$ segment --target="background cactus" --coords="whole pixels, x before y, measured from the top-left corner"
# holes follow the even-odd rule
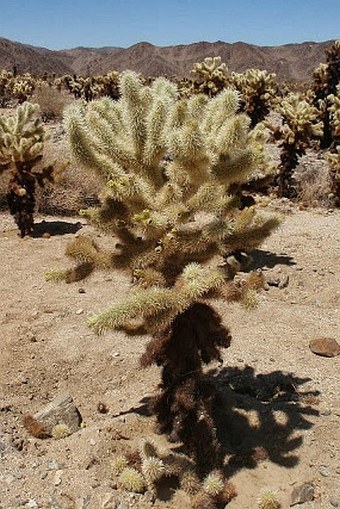
[[[340,82],[340,40],[336,40],[326,51],[326,64],[322,64],[314,71],[312,88],[315,94],[314,105],[318,107],[320,111],[320,118],[323,124],[323,127],[321,143],[321,148],[329,148],[333,141],[333,135],[329,109],[331,105],[329,96],[337,93],[336,89]]]
[[[194,66],[191,72],[194,80],[193,85],[193,92],[203,93],[211,97],[215,96],[219,92],[224,89],[227,83],[227,74],[228,70],[226,64],[222,62],[222,58],[218,56],[216,57],[206,57],[203,62],[194,64]]]
[[[319,119],[318,110],[304,99],[298,94],[291,93],[285,98],[277,108],[277,110],[282,116],[282,124],[279,130],[276,130],[275,136],[282,141],[279,145],[281,149],[281,153],[280,157],[281,161],[278,172],[277,180],[278,190],[278,197],[296,198],[297,194],[293,173],[298,163],[299,157],[303,155],[314,137],[322,135],[322,123]]]
[[[47,136],[40,120],[37,116],[39,106],[27,102],[17,107],[12,116],[0,115],[0,173],[9,172],[9,182],[6,196],[10,211],[18,226],[22,237],[31,233],[33,229],[33,217],[35,202],[35,193],[36,183],[43,187],[48,182],[54,182],[64,168],[51,165],[44,167],[39,166],[43,156],[43,149]]]
[[[251,127],[253,127],[264,119],[268,114],[271,108],[277,101],[278,89],[276,81],[276,75],[263,70],[255,69],[248,69],[245,73],[241,74],[235,73],[231,73],[229,81],[240,92],[242,100],[242,109],[251,119]]]

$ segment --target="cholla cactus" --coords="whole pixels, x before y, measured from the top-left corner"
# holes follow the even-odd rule
[[[34,171],[34,167],[42,160],[44,146],[47,136],[40,120],[37,116],[39,106],[27,102],[17,107],[13,116],[0,115],[0,172],[9,171],[10,175],[7,196],[10,212],[14,217],[22,237],[31,233],[33,228],[33,215],[35,203],[35,191],[36,183],[43,187],[47,181],[53,182],[57,176],[64,168],[57,168],[52,165]]]
[[[333,135],[330,114],[331,103],[329,97],[334,94],[336,94],[336,89],[340,82],[340,40],[336,40],[326,51],[326,64],[322,64],[314,71],[313,76],[314,80],[313,85],[313,90],[315,95],[314,104],[320,109],[320,117],[323,124],[323,133],[321,143],[321,148],[329,148],[333,142]]]
[[[340,206],[340,145],[337,145],[336,152],[329,152],[327,158],[331,169],[332,185],[332,189],[330,198],[336,206]]]
[[[16,77],[13,84],[12,89],[12,93],[14,98],[18,100],[19,104],[29,100],[34,91],[36,84],[34,78],[28,73]]]
[[[276,97],[278,90],[276,79],[276,75],[263,70],[263,71],[256,69],[248,69],[244,74],[232,73],[230,77],[230,83],[236,87],[236,89],[240,91],[243,102],[243,109],[251,119],[251,127],[253,127],[264,119],[268,114],[271,108],[277,100]]]
[[[224,89],[227,83],[227,74],[228,70],[226,64],[222,62],[221,57],[217,56],[217,57],[206,57],[203,62],[194,64],[194,68],[190,71],[194,79],[194,89],[196,92],[203,93],[211,97],[215,96],[219,92]]]
[[[102,76],[96,76],[96,84],[94,88],[94,94],[96,98],[105,96],[114,99],[119,99],[119,85],[120,73],[117,71],[109,71],[106,75]]]
[[[330,114],[330,120],[333,136],[333,142],[328,155],[328,160],[331,168],[332,186],[332,200],[336,206],[340,206],[340,83],[335,91],[338,93],[329,95],[327,99],[331,105],[328,109]]]
[[[299,157],[303,155],[313,136],[322,136],[322,124],[319,120],[318,115],[318,110],[311,105],[298,94],[291,93],[285,98],[277,109],[282,116],[283,120],[283,124],[278,134],[281,140],[281,162],[277,179],[278,187],[278,195],[282,197],[294,198],[297,194],[294,182],[293,171],[297,165]]]
[[[162,381],[160,393],[152,400],[151,407],[158,419],[160,431],[168,433],[183,441],[189,455],[194,458],[201,472],[210,471],[220,464],[219,448],[211,412],[215,396],[214,388],[204,382],[202,364],[220,358],[220,349],[229,346],[230,336],[217,314],[207,305],[199,301],[222,287],[228,275],[218,265],[218,258],[237,249],[247,250],[256,247],[279,223],[278,218],[260,218],[253,207],[240,211],[239,202],[230,190],[234,183],[246,181],[260,158],[258,145],[248,133],[249,119],[245,114],[237,114],[238,96],[235,91],[225,90],[211,100],[201,94],[186,100],[177,100],[177,88],[164,78],[156,79],[150,87],[144,86],[134,72],[125,72],[121,80],[121,98],[116,102],[106,99],[91,102],[87,106],[73,105],[66,112],[66,126],[71,149],[76,160],[85,167],[95,171],[102,177],[104,186],[102,207],[86,214],[96,223],[120,239],[110,256],[103,256],[112,266],[128,270],[135,279],[135,290],[126,300],[90,319],[89,323],[98,334],[109,329],[127,327],[139,320],[147,331],[155,334],[142,359],[143,366],[155,363],[162,366]],[[69,253],[80,263],[100,264],[100,249],[85,243],[78,238]]]
[[[330,94],[327,98],[330,105],[328,109],[330,116],[330,122],[332,127],[333,137],[333,143],[340,144],[340,82],[336,89],[336,94]]]
[[[14,78],[12,73],[8,71],[4,70],[0,70],[0,107],[6,107],[8,104],[12,97],[12,87]]]

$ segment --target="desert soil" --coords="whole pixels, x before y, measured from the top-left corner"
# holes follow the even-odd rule
[[[0,319],[1,335],[0,378],[0,508],[67,509],[190,508],[188,498],[179,490],[162,490],[161,499],[153,501],[149,493],[139,495],[116,489],[113,480],[111,463],[114,452],[135,449],[143,438],[153,438],[157,443],[170,448],[176,446],[154,432],[154,418],[147,415],[145,403],[160,381],[158,367],[142,370],[138,362],[148,340],[145,336],[127,337],[123,332],[111,332],[98,337],[87,327],[86,318],[120,299],[128,291],[130,280],[118,272],[97,272],[84,282],[71,284],[45,282],[44,274],[48,269],[69,266],[64,252],[67,244],[77,233],[94,235],[100,244],[110,243],[104,234],[99,234],[81,218],[36,217],[37,230],[34,237],[20,239],[10,214],[1,213],[0,218]],[[210,366],[207,370],[228,403],[219,410],[218,429],[225,456],[226,472],[239,495],[228,505],[228,509],[251,509],[257,507],[257,498],[263,489],[276,490],[283,509],[290,507],[292,489],[308,481],[314,488],[314,500],[298,506],[304,509],[326,509],[340,506],[340,356],[328,358],[315,355],[309,348],[309,341],[320,336],[340,340],[339,330],[340,318],[340,211],[321,209],[303,210],[279,204],[278,208],[284,215],[284,223],[253,255],[252,268],[262,268],[271,286],[259,294],[257,307],[250,310],[237,303],[213,302],[233,336],[232,345],[224,353],[222,366]],[[83,427],[77,432],[61,440],[33,438],[23,426],[23,416],[36,413],[57,396],[66,393],[71,394],[83,420]],[[98,402],[108,407],[106,415],[97,411]],[[275,286],[280,280],[284,289]]]

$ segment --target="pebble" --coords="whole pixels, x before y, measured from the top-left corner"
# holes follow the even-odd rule
[[[18,471],[19,472],[14,472],[13,475],[15,479],[20,480],[25,478],[24,474],[22,472]]]
[[[280,281],[278,285],[279,290],[280,289],[283,289],[287,287],[289,283],[289,275],[285,275]]]
[[[83,309],[79,309],[76,311],[76,315],[80,315],[84,313],[84,310]]]
[[[101,504],[102,509],[112,509],[116,507],[116,505],[112,494],[110,493],[106,493],[102,499],[101,502],[102,506]]]
[[[330,416],[332,413],[330,409],[328,408],[324,408],[320,409],[320,415],[326,416]]]
[[[332,506],[335,507],[339,507],[339,503],[338,500],[333,497],[331,497],[329,501]]]
[[[62,481],[61,476],[61,472],[59,471],[56,472],[54,483],[54,486],[58,486],[60,485]]]
[[[29,499],[27,503],[26,502],[25,507],[29,508],[30,509],[37,509],[39,507],[37,502],[33,499]]]
[[[92,437],[89,442],[91,446],[95,446],[96,444],[96,442]]]
[[[302,504],[305,502],[314,500],[314,488],[313,484],[307,482],[299,486],[296,486],[293,490],[292,494],[291,495],[291,501],[290,506],[293,506],[297,504]]]
[[[319,471],[320,474],[324,477],[328,477],[330,474],[328,470],[325,466],[320,466]]]
[[[85,289],[83,288],[79,288],[78,291],[78,293],[82,294],[86,293]]]
[[[47,462],[47,466],[48,470],[60,470],[64,468],[64,465],[61,464],[54,460],[51,460]]]

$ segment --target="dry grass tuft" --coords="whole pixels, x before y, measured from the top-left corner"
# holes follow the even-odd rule
[[[296,183],[297,181],[298,200],[302,205],[306,207],[329,206],[330,202],[329,196],[332,189],[332,182],[331,175],[327,163],[321,166],[306,168],[300,170],[295,173]]]
[[[96,175],[85,171],[74,164],[70,163],[64,172],[60,181],[58,184],[41,189],[37,189],[37,209],[39,213],[50,215],[70,216],[74,216],[78,215],[80,210],[95,206],[99,204],[98,195],[102,188],[102,184]],[[71,159],[65,140],[63,138],[57,145],[51,141],[47,144],[44,154],[44,160],[49,161],[54,161],[68,163]]]
[[[60,92],[54,87],[49,86],[46,82],[36,89],[30,100],[29,101],[40,105],[40,116],[44,122],[53,121],[61,121],[63,117],[63,112],[66,106],[67,106],[74,100],[63,91]]]

